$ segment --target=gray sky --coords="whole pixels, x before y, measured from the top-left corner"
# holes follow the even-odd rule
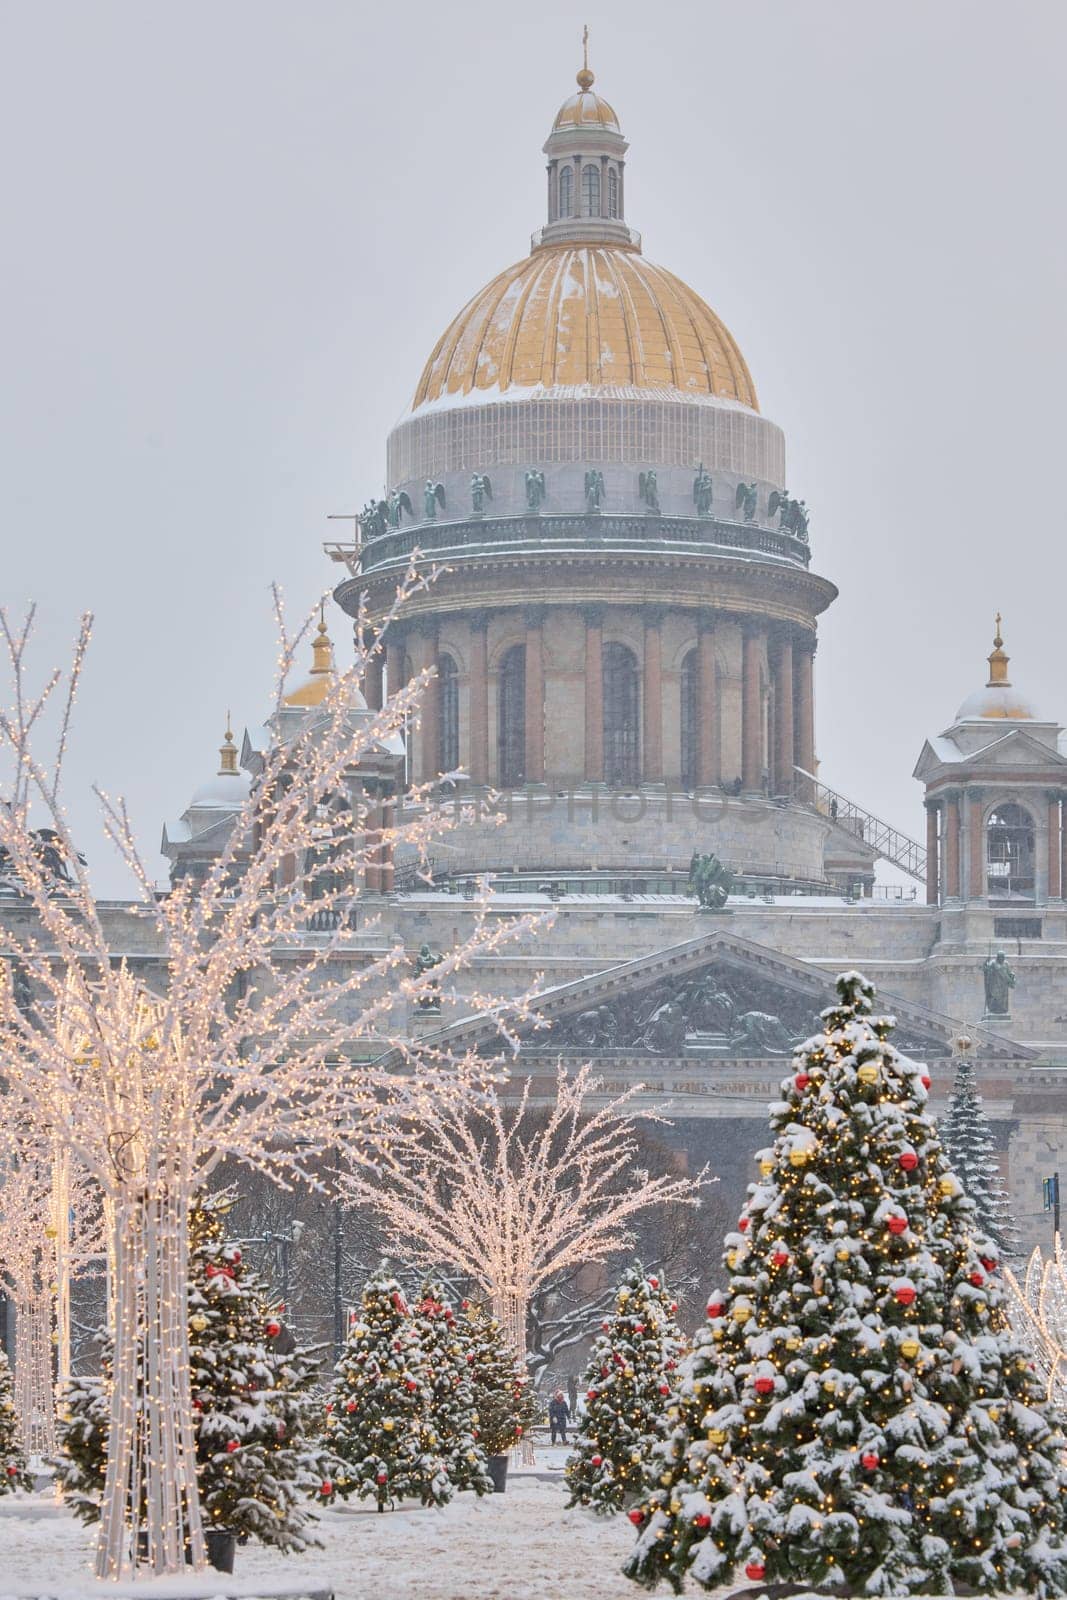
[[[82,606],[98,617],[68,777],[68,806],[104,893],[123,889],[96,834],[88,783],[126,793],[153,863],[161,825],[214,768],[227,705],[240,728],[267,710],[274,656],[268,585],[275,576],[301,610],[338,576],[319,554],[328,512],[351,512],[382,484],[385,434],[405,406],[436,336],[475,289],[524,252],[543,215],[543,139],[580,63],[579,28],[588,19],[597,81],[630,137],[627,220],[643,231],[646,253],[687,280],[721,315],[745,351],[765,412],[786,429],[790,488],[812,506],[815,566],[842,589],[823,625],[817,666],[819,748],[826,780],[918,836],[921,792],[909,775],[925,734],[939,730],[984,675],[994,609],[1002,608],[1013,677],[1056,716],[1067,718],[1063,668],[1064,201],[1066,10],[1060,1],[816,0],[585,5],[289,3],[21,2],[3,5],[0,92],[3,198],[0,480],[4,604],[41,603],[41,664],[60,659]]]

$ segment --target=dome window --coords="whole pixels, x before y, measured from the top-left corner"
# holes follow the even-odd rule
[[[581,167],[582,213],[587,216],[599,216],[601,209],[601,183],[599,167],[590,162]]]
[[[1017,803],[1006,803],[994,809],[989,818],[986,830],[987,885],[990,898],[1000,900],[1021,898],[1033,900],[1035,892],[1035,827],[1030,813]]]
[[[610,786],[619,787],[638,784],[640,777],[639,704],[639,670],[636,657],[628,647],[620,643],[611,642],[604,645],[602,657],[603,692],[603,743],[605,779]]]
[[[438,771],[445,774],[459,768],[459,716],[458,673],[455,659],[446,653],[439,656],[437,665],[439,692],[439,748]]]
[[[574,193],[574,172],[572,166],[564,166],[561,170],[559,176],[559,217],[564,218],[570,217],[573,211]]]
[[[690,791],[697,786],[698,763],[697,732],[697,652],[694,648],[687,653],[682,663],[680,678],[680,774],[683,787]]]
[[[607,216],[612,219],[619,219],[619,178],[617,169],[611,166],[608,170],[607,179]]]
[[[525,777],[525,645],[514,645],[506,653],[500,667],[498,706],[498,753],[499,783],[502,788],[513,788],[522,784]]]

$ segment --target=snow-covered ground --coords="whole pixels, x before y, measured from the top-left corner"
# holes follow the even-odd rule
[[[566,1497],[561,1470],[566,1451],[548,1447],[538,1452],[537,1468],[511,1472],[506,1494],[479,1499],[464,1493],[442,1511],[411,1509],[379,1515],[357,1503],[322,1516],[323,1549],[287,1560],[253,1544],[238,1550],[235,1577],[179,1583],[137,1585],[137,1591],[158,1600],[178,1594],[263,1596],[331,1590],[341,1600],[545,1600],[637,1600],[642,1592],[619,1573],[633,1538],[626,1518],[601,1519],[565,1509]],[[0,1600],[61,1597],[65,1600],[121,1595],[123,1586],[96,1585],[88,1574],[92,1534],[46,1498],[0,1500]]]

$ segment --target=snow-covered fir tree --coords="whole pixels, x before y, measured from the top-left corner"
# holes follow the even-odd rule
[[[239,1248],[225,1242],[223,1220],[229,1202],[223,1196],[200,1198],[190,1217],[189,1340],[199,1489],[207,1527],[250,1537],[287,1552],[300,1552],[315,1542],[310,1498],[332,1483],[336,1460],[316,1439],[318,1402],[312,1391],[318,1372],[313,1357],[298,1347],[285,1350],[282,1324],[270,1306],[263,1283],[248,1271]],[[102,1341],[101,1375],[73,1379],[66,1389],[60,1414],[60,1452],[56,1471],[71,1507],[86,1522],[97,1522],[106,1473],[111,1349]]]
[[[872,1017],[873,990],[858,973],[838,979],[840,1004],[824,1013],[824,1032],[801,1047],[771,1115],[775,1144],[764,1152],[737,1230],[725,1240],[726,1289],[709,1297],[707,1329],[684,1368],[671,1436],[649,1461],[649,1493],[630,1515],[641,1531],[626,1572],[649,1587],[663,1577],[678,1589],[686,1575],[708,1588],[729,1581],[739,1566],[749,1581],[839,1585],[864,1594],[944,1593],[954,1580],[988,1592],[1063,1593],[1067,1582],[1065,1445],[1020,1349],[1006,1330],[994,1245],[976,1233],[973,1207],[950,1170],[925,1103],[930,1077],[887,1043],[892,1019]]]
[[[977,1085],[973,1066],[966,1049],[961,1049],[957,1062],[953,1091],[947,1110],[938,1123],[938,1129],[948,1161],[974,1204],[979,1226],[1006,1257],[1018,1253],[1019,1233],[996,1157],[995,1142]]]
[[[536,1418],[536,1404],[529,1378],[520,1371],[515,1354],[500,1323],[476,1302],[463,1301],[458,1319],[461,1339],[473,1378],[475,1407],[478,1419],[478,1441],[488,1457],[504,1455],[519,1444]]]
[[[473,1378],[463,1339],[463,1328],[438,1281],[428,1280],[422,1284],[413,1312],[418,1337],[426,1359],[425,1383],[429,1393],[429,1416],[437,1441],[437,1447],[454,1490],[472,1490],[479,1495],[493,1492],[485,1452],[478,1439],[479,1429]]]
[[[28,1472],[26,1459],[20,1443],[14,1398],[13,1376],[5,1353],[0,1349],[0,1494],[9,1494],[20,1488],[27,1489],[32,1488],[32,1480]]]
[[[396,1279],[385,1262],[364,1286],[360,1310],[348,1333],[326,1405],[327,1442],[342,1464],[322,1498],[358,1496],[375,1500],[380,1512],[410,1498],[432,1505],[446,1504],[453,1493],[431,1417],[431,1389],[427,1357],[420,1342],[418,1328]]]
[[[626,1271],[616,1293],[614,1311],[595,1343],[585,1375],[585,1405],[574,1453],[567,1462],[566,1479],[570,1492],[569,1505],[586,1505],[601,1513],[617,1512],[642,1489],[646,1462],[657,1439],[662,1437],[663,1420],[677,1376],[678,1363],[685,1350],[685,1340],[675,1321],[676,1305],[668,1296],[657,1273],[646,1275],[639,1263]]]

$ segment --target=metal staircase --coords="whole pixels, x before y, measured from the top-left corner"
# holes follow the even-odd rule
[[[901,832],[860,806],[830,788],[798,765],[794,770],[805,782],[797,787],[806,790],[816,809],[831,820],[837,827],[868,845],[876,855],[892,863],[920,883],[925,882],[927,852],[925,846]]]

